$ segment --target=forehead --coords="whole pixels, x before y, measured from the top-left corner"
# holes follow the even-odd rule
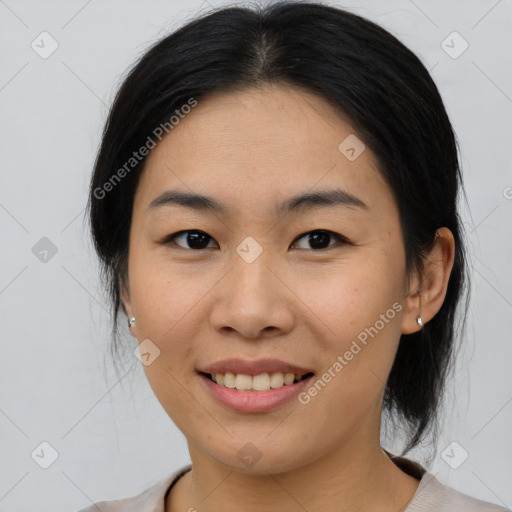
[[[149,154],[137,192],[136,203],[147,205],[160,193],[177,186],[190,192],[212,196],[236,209],[268,205],[273,209],[275,204],[307,190],[340,188],[368,203],[377,203],[381,200],[389,200],[390,190],[378,170],[376,157],[358,138],[348,118],[318,95],[287,85],[274,85],[227,93],[215,93],[202,100],[185,116],[174,127]],[[351,160],[344,151],[347,139],[359,151],[364,148],[357,158]]]

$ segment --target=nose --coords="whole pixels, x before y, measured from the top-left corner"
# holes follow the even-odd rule
[[[210,313],[210,322],[213,328],[224,334],[235,331],[242,337],[248,339],[255,339],[272,337],[282,335],[293,329],[296,318],[293,302],[294,295],[286,281],[286,276],[280,276],[281,272],[262,253],[254,261],[246,260],[235,253],[231,270],[223,279],[214,296],[214,303]]]

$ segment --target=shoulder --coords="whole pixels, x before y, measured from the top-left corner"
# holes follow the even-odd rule
[[[510,509],[472,497],[442,483],[429,472],[425,472],[415,495],[406,510],[406,512],[421,512],[429,510],[440,512],[452,512],[464,510],[466,512],[499,512],[510,511]]]
[[[384,451],[398,467],[408,474],[421,481],[413,497],[404,512],[458,512],[462,511],[467,512],[501,512],[512,511],[510,509],[472,497],[444,484],[437,479],[435,475],[426,470],[422,465],[412,460],[402,456],[395,455],[385,449]]]
[[[99,509],[103,512],[164,512],[165,497],[168,491],[177,480],[192,467],[188,465],[176,471],[171,475],[161,480],[137,495],[121,499],[97,502],[89,506],[78,511],[79,512],[98,512]]]

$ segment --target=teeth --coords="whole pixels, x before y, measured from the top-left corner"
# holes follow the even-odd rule
[[[302,376],[298,374],[277,372],[271,374],[264,373],[253,376],[242,374],[234,374],[229,372],[224,374],[212,374],[212,380],[218,384],[231,389],[236,389],[242,391],[246,390],[265,391],[282,387],[285,385],[290,385],[297,381],[301,380]]]

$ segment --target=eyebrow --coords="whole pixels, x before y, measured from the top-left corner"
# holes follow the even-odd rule
[[[359,198],[348,192],[341,189],[332,189],[311,193],[309,192],[294,196],[276,205],[275,210],[276,214],[283,215],[293,212],[302,212],[317,208],[338,206],[352,208],[359,208],[368,210],[368,206]],[[220,214],[227,215],[230,210],[227,206],[213,198],[208,196],[180,191],[171,189],[164,192],[152,200],[148,207],[148,211],[152,211],[160,209],[167,206],[171,206],[175,205],[195,210],[202,211],[211,210]]]

